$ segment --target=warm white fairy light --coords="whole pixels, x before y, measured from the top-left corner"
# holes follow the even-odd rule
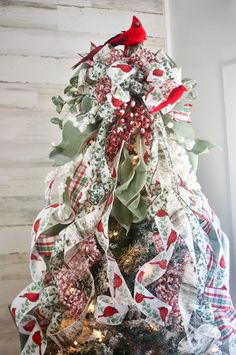
[[[78,344],[78,342],[76,341],[74,341],[74,345],[77,346]]]
[[[92,314],[95,310],[95,304],[94,303],[90,303],[89,307],[88,308],[88,312],[92,312]]]
[[[94,329],[93,332],[93,334],[99,342],[102,342],[103,339],[102,332],[99,330]]]
[[[71,287],[69,290],[69,291],[71,294],[74,293],[75,289],[76,288]]]
[[[218,352],[218,350],[214,345],[211,349],[211,352],[214,353]]]

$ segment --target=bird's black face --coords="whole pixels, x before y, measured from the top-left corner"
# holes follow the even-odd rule
[[[139,26],[140,28],[141,23],[137,21],[135,23],[134,21],[134,26],[138,28]]]

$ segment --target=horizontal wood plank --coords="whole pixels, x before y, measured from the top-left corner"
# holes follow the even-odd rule
[[[16,330],[12,333],[0,335],[0,354],[6,355],[4,354],[11,355],[15,355],[20,353],[20,345],[18,337],[17,330],[15,329]],[[8,327],[8,324],[10,323],[6,323],[4,327]]]
[[[0,307],[2,306],[6,306],[6,307],[11,303],[18,293],[28,285],[31,281],[30,276],[29,278],[23,279],[17,279],[17,278],[13,280],[4,280],[0,281]]]
[[[77,53],[86,54],[90,49],[90,41],[98,45],[105,42],[107,39],[116,34],[116,32],[110,32],[107,34],[97,32],[93,33],[83,31],[77,33],[73,32],[55,31],[50,31],[38,29],[24,28],[8,28],[0,27],[0,39],[1,45],[0,50],[0,54],[31,56],[38,56],[51,57],[57,59],[68,58],[69,62],[68,67],[64,69],[70,69],[77,57],[78,59]],[[162,37],[159,32],[162,32],[162,27],[158,28],[159,24],[157,22],[157,33],[155,37],[147,37],[145,44],[149,49],[156,51],[159,49],[163,49],[165,45],[165,37]],[[8,65],[10,64],[11,59],[9,56]],[[62,67],[61,73],[64,73]],[[29,47],[28,43],[32,44]]]
[[[117,10],[113,8],[105,9],[100,9],[96,8],[59,6],[55,8],[49,8],[41,7],[37,8],[29,6],[19,6],[8,5],[8,6],[0,6],[0,22],[3,27],[25,28],[30,28],[65,32],[66,31],[75,32],[79,34],[88,33],[94,34],[95,33],[99,33],[109,35],[113,33],[115,34],[130,27],[132,16],[135,15],[139,17],[149,37],[154,37],[158,34],[159,37],[165,37],[165,28],[163,16],[162,14],[149,13],[138,13],[135,11],[129,11],[126,6]]]
[[[0,255],[0,283],[1,281],[14,280],[18,280],[22,279],[24,280],[30,278],[29,264],[28,259],[29,259],[28,254],[29,253],[22,253],[16,252],[18,253]]]
[[[39,196],[44,194],[44,190],[45,186],[44,180],[46,176],[53,168],[51,167],[39,167],[27,167],[23,169],[20,167],[12,167],[0,168],[0,196],[30,196],[34,195]]]
[[[1,81],[12,82],[34,83],[49,84],[59,84],[63,85],[67,84],[69,79],[72,75],[72,70],[69,69],[75,61],[65,58],[58,59],[33,56],[31,57],[26,57],[19,55],[0,55],[0,75]]]
[[[23,168],[33,166],[40,166],[44,167],[48,166],[48,167],[52,166],[52,160],[49,159],[48,154],[51,148],[51,144],[39,144],[29,143],[15,144],[15,146],[13,141],[8,143],[0,143],[0,160],[2,168],[14,166],[12,167],[21,167]]]
[[[14,145],[20,143],[26,143],[26,142],[38,144],[49,144],[53,141],[58,140],[58,142],[61,140],[62,132],[60,128],[56,125],[50,122],[50,118],[59,115],[52,112],[42,111],[43,112],[35,111],[35,112],[27,110],[2,110],[1,125],[2,129],[4,132],[4,136],[2,136],[1,143],[14,142]]]
[[[10,113],[11,114],[17,116],[21,114],[28,114],[33,116],[35,112],[49,117],[56,114],[55,106],[52,101],[52,96],[56,96],[59,95],[64,96],[63,92],[65,85],[55,84],[51,84],[29,83],[26,82],[18,83],[2,81],[0,84],[0,99],[1,119]],[[46,111],[45,113],[42,111]]]
[[[11,5],[17,5],[22,4],[23,7],[33,6],[37,8],[47,8],[51,9],[56,7],[57,5],[61,5],[69,7],[70,6],[82,8],[86,7],[90,7],[102,9],[114,9],[118,10],[123,9],[144,13],[142,12],[153,13],[163,13],[164,9],[163,0],[146,0],[145,2],[141,0],[132,1],[120,0],[59,0],[28,0],[30,1],[24,0],[11,0]],[[10,1],[6,1],[2,0],[4,1],[0,1],[4,5],[8,5]]]
[[[18,226],[13,226],[14,220],[12,222],[12,226],[4,227],[0,227],[0,255],[4,254],[17,253],[15,252],[22,253],[29,253],[31,241],[31,231],[33,223],[33,219],[31,222],[31,225],[22,226],[16,225]],[[14,218],[13,214],[12,216],[12,220]],[[1,210],[0,213],[1,215]]]
[[[0,213],[1,214],[0,219],[0,226],[19,226],[32,225],[34,221],[38,214],[44,206],[44,200],[43,196],[22,196],[10,197],[0,197],[0,204],[1,208]]]
[[[3,352],[1,350],[3,345],[2,342],[3,339],[10,336],[14,336],[15,340],[16,340],[15,343],[18,347],[18,343],[17,330],[14,322],[7,306],[5,305],[1,306],[0,307],[0,354],[4,355],[7,354],[11,355],[15,354],[19,354],[17,352],[13,353]],[[6,350],[7,348],[7,343],[6,345]]]

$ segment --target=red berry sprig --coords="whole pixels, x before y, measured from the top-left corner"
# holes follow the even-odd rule
[[[123,103],[114,113],[115,119],[110,132],[109,132],[106,151],[108,157],[112,159],[116,155],[119,150],[121,146],[123,141],[127,141],[134,135],[140,134],[144,139],[146,145],[150,145],[152,138],[152,128],[153,118],[147,110],[145,106],[140,103],[136,103],[133,98],[127,103]]]

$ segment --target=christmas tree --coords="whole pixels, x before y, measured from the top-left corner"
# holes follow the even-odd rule
[[[20,334],[21,354],[212,354],[236,354],[235,311],[229,293],[229,267],[228,240],[197,181],[196,172],[198,155],[206,152],[213,146],[208,141],[197,139],[192,128],[190,116],[195,86],[194,80],[181,78],[181,70],[166,53],[161,50],[154,53],[143,45],[146,34],[139,20],[135,16],[130,29],[114,37],[101,46],[91,45],[91,52],[72,68],[77,68],[64,91],[64,96],[51,97],[59,117],[50,120],[62,130],[61,144],[54,144],[50,153],[55,169],[46,176],[45,206],[33,222],[30,261],[32,283],[19,293],[9,307]],[[56,199],[52,197],[56,188]]]

